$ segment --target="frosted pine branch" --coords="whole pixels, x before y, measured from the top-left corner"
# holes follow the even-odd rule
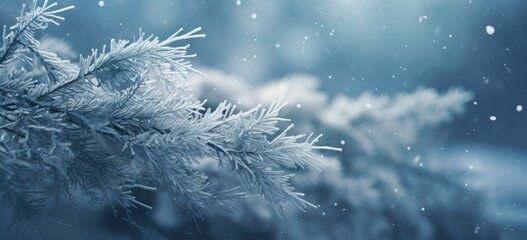
[[[4,27],[0,57],[0,105],[0,196],[14,208],[16,221],[30,221],[39,216],[49,198],[74,198],[73,190],[78,189],[94,203],[110,202],[118,214],[117,207],[124,209],[125,218],[132,221],[135,208],[152,209],[149,205],[138,200],[132,190],[161,191],[168,193],[176,206],[186,209],[195,217],[203,217],[203,210],[212,206],[228,208],[231,201],[246,195],[245,189],[263,196],[278,210],[287,202],[292,202],[302,209],[314,205],[305,200],[302,193],[295,192],[289,181],[294,170],[317,165],[313,150],[341,150],[336,148],[317,146],[318,137],[301,135],[293,136],[287,134],[290,128],[279,130],[278,123],[287,120],[278,116],[284,104],[279,100],[266,109],[260,106],[246,112],[236,110],[234,105],[224,102],[214,109],[204,109],[204,102],[195,99],[188,88],[186,80],[187,71],[195,71],[187,60],[195,55],[186,53],[189,46],[174,46],[181,40],[204,37],[199,28],[186,33],[181,29],[163,41],[154,36],[146,37],[141,31],[136,41],[112,40],[108,52],[104,46],[102,51],[94,50],[86,57],[81,56],[78,65],[62,60],[55,54],[42,49],[34,36],[38,30],[45,30],[49,23],[58,25],[58,20],[65,20],[59,14],[74,7],[56,9],[56,3],[39,6],[35,0],[27,12],[23,11],[9,34]],[[216,158],[220,169],[239,174],[246,186],[221,189],[193,165],[205,157]]]

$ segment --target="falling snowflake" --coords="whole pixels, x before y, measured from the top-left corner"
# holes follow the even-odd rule
[[[486,33],[489,35],[493,35],[495,32],[495,28],[493,26],[489,25],[487,25],[486,28]]]

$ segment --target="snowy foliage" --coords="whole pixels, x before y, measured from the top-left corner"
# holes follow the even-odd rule
[[[340,150],[336,148],[317,146],[318,137],[288,134],[289,128],[281,131],[277,124],[288,120],[277,116],[286,103],[274,102],[267,108],[259,106],[245,111],[237,111],[235,105],[223,102],[213,109],[206,109],[203,102],[196,100],[190,92],[185,79],[188,71],[194,71],[187,59],[195,56],[187,54],[188,46],[173,46],[182,40],[204,37],[199,28],[186,33],[181,29],[163,41],[153,36],[147,37],[141,31],[136,41],[112,40],[109,48],[103,47],[102,51],[94,50],[87,56],[80,56],[78,64],[63,60],[47,49],[51,44],[41,44],[35,37],[36,32],[47,28],[49,24],[58,25],[63,18],[59,14],[74,7],[56,8],[57,3],[50,4],[45,0],[41,6],[35,1],[27,8],[23,9],[14,26],[4,29],[0,51],[0,197],[14,208],[14,223],[20,222],[33,224],[35,220],[51,220],[42,211],[52,198],[54,202],[64,197],[75,201],[79,191],[94,203],[105,201],[111,203],[115,214],[130,220],[135,208],[151,209],[151,206],[138,200],[134,194],[137,190],[158,191],[168,194],[174,205],[186,209],[195,217],[202,217],[205,208],[229,209],[231,200],[246,196],[250,192],[260,194],[277,210],[287,202],[292,202],[302,209],[314,205],[303,199],[303,194],[295,191],[289,182],[294,170],[314,165],[317,161],[313,149]],[[231,175],[238,174],[244,185],[227,188],[219,187],[195,167],[204,158],[215,158],[220,169]]]
[[[288,208],[284,214],[285,223],[279,222],[263,204],[247,203],[238,217],[229,218],[230,222],[218,226],[217,220],[211,219],[207,231],[214,232],[231,224],[246,230],[249,234],[229,237],[233,239],[242,239],[265,232],[274,238],[309,239],[432,239],[460,238],[465,239],[497,239],[498,229],[486,209],[484,194],[464,185],[468,169],[453,159],[445,159],[440,153],[444,136],[439,135],[436,128],[452,120],[464,112],[466,104],[473,98],[473,94],[461,88],[453,88],[442,93],[430,88],[419,88],[413,92],[389,96],[367,92],[355,97],[340,95],[331,98],[319,88],[320,80],[312,76],[299,75],[284,77],[256,87],[238,77],[207,69],[207,78],[190,77],[194,91],[203,97],[236,101],[231,97],[238,96],[242,107],[258,102],[266,103],[275,95],[287,94],[286,100],[292,103],[287,111],[302,131],[322,131],[330,135],[325,140],[327,144],[343,146],[343,153],[325,155],[320,166],[324,174],[308,171],[298,175],[293,182],[304,192],[316,195],[313,203],[321,205],[315,211],[308,211],[308,217],[293,208]],[[210,165],[202,167],[213,171],[217,171]],[[220,178],[233,179],[223,173]],[[225,223],[225,216],[217,216]],[[262,226],[256,230],[254,226]]]

